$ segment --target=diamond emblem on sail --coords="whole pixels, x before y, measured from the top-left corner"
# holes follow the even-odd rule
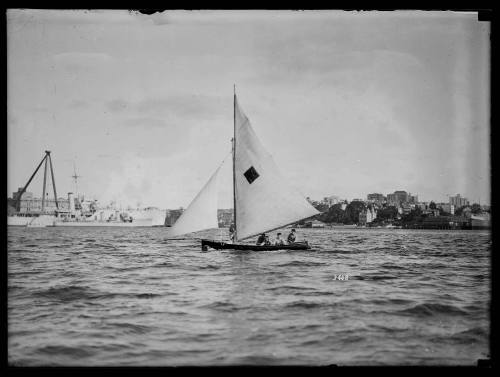
[[[252,165],[244,174],[247,180],[250,184],[254,181],[260,176]]]

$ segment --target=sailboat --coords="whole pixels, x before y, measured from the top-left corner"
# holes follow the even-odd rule
[[[293,189],[280,172],[271,155],[265,150],[254,131],[248,118],[241,109],[234,90],[234,134],[232,142],[234,232],[232,241],[227,242],[205,239],[201,239],[202,250],[215,249],[254,250],[303,250],[312,248],[307,241],[291,243],[283,245],[258,245],[240,242],[258,235],[285,227],[316,215],[320,213],[299,193]],[[217,188],[218,176],[221,166],[219,166],[202,189],[170,229],[170,235],[175,236],[218,227],[217,210]]]

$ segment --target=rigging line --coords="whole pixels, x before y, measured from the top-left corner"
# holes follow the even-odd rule
[[[227,158],[231,155],[232,151],[232,148],[227,154],[219,165],[219,168],[226,162]]]

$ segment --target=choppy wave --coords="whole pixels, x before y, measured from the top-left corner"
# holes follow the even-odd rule
[[[102,292],[87,286],[72,286],[52,287],[46,290],[38,291],[33,294],[36,297],[42,297],[55,300],[67,302],[70,301],[92,300],[101,299],[109,299],[117,297],[130,298],[150,298],[159,297],[162,295],[151,293],[124,293]]]
[[[8,228],[8,256],[9,364],[18,366],[49,365],[123,366],[136,365],[281,365],[285,364],[320,365],[474,365],[489,355],[490,262],[491,234],[484,231],[439,231],[367,229],[301,229],[299,235],[308,239],[314,250],[309,251],[255,253],[246,251],[200,251],[199,239],[214,236],[209,231],[200,233],[196,238],[168,239],[163,228],[120,229],[60,228],[27,229]]]
[[[140,334],[144,334],[154,330],[154,328],[150,326],[141,325],[130,323],[115,323],[109,322],[104,326],[101,327],[105,328],[114,327],[119,329],[119,331],[125,333]]]
[[[293,308],[306,309],[317,308],[325,305],[327,304],[317,302],[305,301],[300,300],[302,301],[297,301],[291,302],[286,304],[285,307],[289,308]]]
[[[448,305],[433,303],[426,303],[417,305],[409,309],[401,310],[400,313],[415,315],[422,317],[433,316],[442,314],[450,316],[454,316],[456,315],[463,316],[467,315],[467,312],[462,310],[458,307],[453,305]]]
[[[34,295],[56,300],[67,301],[87,299],[99,298],[102,294],[96,291],[92,290],[88,287],[84,286],[65,286],[63,287],[52,287],[46,290],[38,291]]]
[[[484,339],[489,337],[489,330],[485,328],[481,327],[475,327],[470,329],[469,329],[455,333],[451,337],[452,340],[457,340],[460,342],[469,342],[480,343],[484,342]]]
[[[310,261],[304,260],[293,260],[293,261],[281,264],[278,264],[277,267],[293,267],[297,266],[302,267],[312,267],[325,265],[327,263],[321,262]]]
[[[92,356],[95,354],[95,351],[91,351],[85,348],[79,347],[72,347],[60,345],[57,346],[51,345],[47,346],[41,347],[37,349],[37,353],[45,354],[49,356],[58,355],[62,355],[60,354],[66,355],[70,357],[81,358]]]

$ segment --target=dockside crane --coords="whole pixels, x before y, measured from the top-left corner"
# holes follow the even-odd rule
[[[26,184],[23,188],[18,194],[16,198],[15,207],[17,211],[20,211],[20,201],[22,196],[26,190],[40,168],[45,161],[44,172],[43,185],[42,204],[42,208],[41,210],[42,214],[45,210],[46,190],[46,182],[47,178],[48,166],[50,163],[50,174],[51,174],[53,190],[56,208],[59,209],[57,196],[53,166],[51,158],[50,151],[45,151],[45,155]]]

